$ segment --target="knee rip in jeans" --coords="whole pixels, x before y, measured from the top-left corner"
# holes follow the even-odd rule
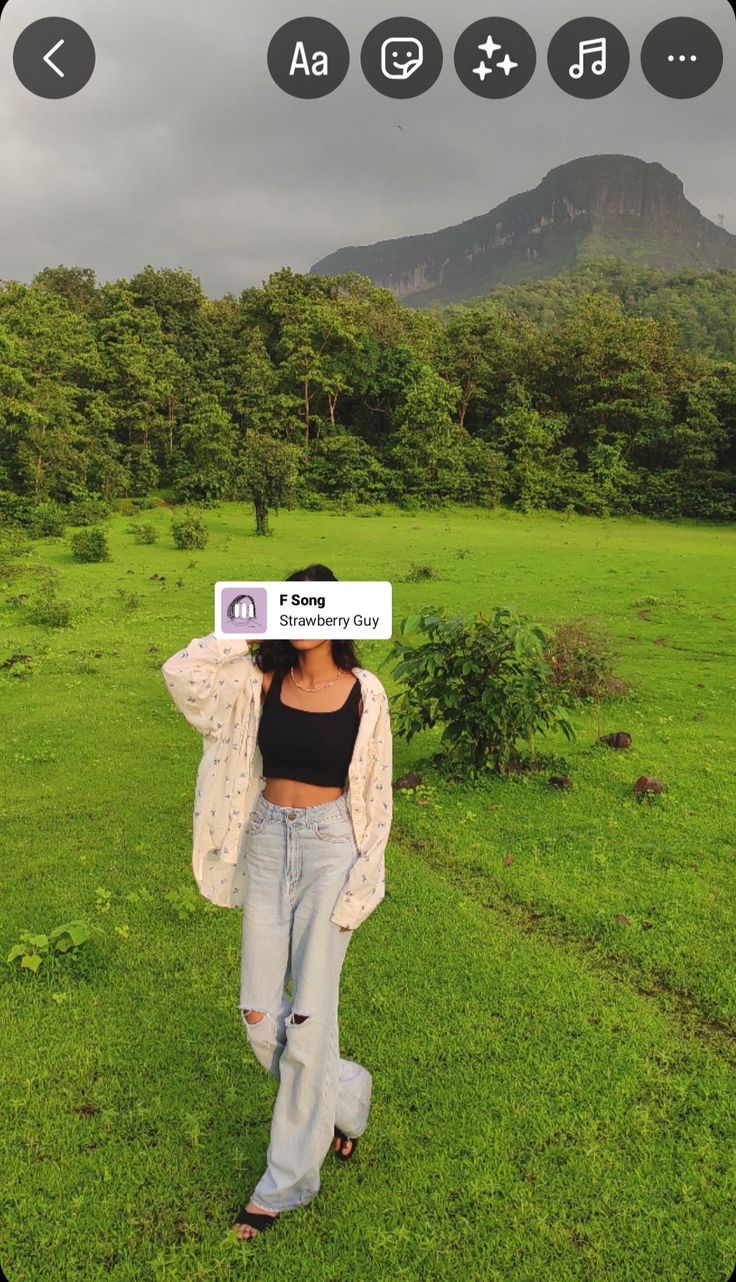
[[[262,1022],[267,1012],[258,1011],[254,1009],[244,1008],[242,1012],[243,1019],[246,1024],[251,1026]],[[296,1014],[292,1012],[288,1017],[286,1022],[290,1024],[301,1024],[309,1017],[306,1015]]]
[[[244,1009],[242,1012],[244,1021],[250,1025],[260,1023],[265,1016],[266,1012],[263,1012],[252,1009]]]

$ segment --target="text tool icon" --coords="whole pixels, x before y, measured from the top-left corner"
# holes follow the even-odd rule
[[[292,96],[304,99],[316,99],[328,95],[341,85],[349,69],[350,57],[347,43],[339,29],[327,21],[319,18],[303,18],[289,21],[277,31],[270,42],[267,57],[269,71],[276,84]]]
[[[555,83],[568,94],[583,99],[603,98],[619,87],[628,73],[630,62],[629,46],[619,30],[606,20],[594,18],[580,18],[568,22],[554,36],[548,49],[548,66]]]
[[[492,18],[475,22],[460,36],[455,51],[455,65],[457,73],[464,85],[480,96],[495,99],[510,97],[525,87],[533,75],[536,65],[536,50],[530,36],[518,23],[506,18]]]
[[[424,49],[421,41],[413,37],[393,37],[384,41],[381,52],[381,65],[383,73],[387,78],[394,80],[406,80],[422,67],[424,59]]]

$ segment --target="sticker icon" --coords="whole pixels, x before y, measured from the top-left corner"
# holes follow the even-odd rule
[[[406,99],[419,96],[431,88],[439,77],[443,64],[442,45],[433,30],[420,20],[412,18],[393,18],[380,23],[370,31],[363,44],[361,52],[362,71],[370,85],[383,95],[397,99]]]
[[[383,74],[390,80],[406,80],[422,67],[424,60],[424,48],[422,42],[414,37],[392,37],[384,41],[381,52],[381,65]]]

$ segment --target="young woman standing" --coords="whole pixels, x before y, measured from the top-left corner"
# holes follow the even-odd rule
[[[385,850],[392,818],[392,745],[387,696],[377,676],[360,667],[351,641],[265,641],[251,655],[247,640],[218,641],[213,635],[193,641],[161,667],[176,706],[205,737],[195,799],[193,870],[201,892],[215,903],[244,908],[239,1005],[253,1053],[279,1083],[272,1119],[266,1169],[232,1225],[240,1238],[249,1238],[272,1226],[279,1213],[311,1201],[320,1188],[320,1166],[331,1146],[344,1161],[351,1156],[367,1124],[373,1078],[366,1068],[339,1056],[338,1005],[340,975],[351,934],[385,896]],[[336,580],[328,567],[313,565],[290,576],[291,581]]]

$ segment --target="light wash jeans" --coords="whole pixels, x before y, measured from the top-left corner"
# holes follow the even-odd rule
[[[240,1008],[250,1045],[258,1060],[279,1082],[271,1124],[266,1168],[250,1199],[265,1210],[281,1212],[311,1201],[320,1188],[320,1167],[333,1142],[335,1125],[351,1138],[361,1135],[367,1124],[372,1084],[371,1074],[359,1064],[339,1057],[338,1007],[340,974],[351,934],[330,921],[330,915],[357,852],[346,798],[307,808],[286,808],[269,803],[261,795],[244,829],[245,884],[241,965]],[[265,1012],[263,1018],[252,1024],[245,1019],[246,1010]],[[291,978],[292,998],[286,996],[287,979]],[[293,1015],[307,1016],[296,1023]]]

